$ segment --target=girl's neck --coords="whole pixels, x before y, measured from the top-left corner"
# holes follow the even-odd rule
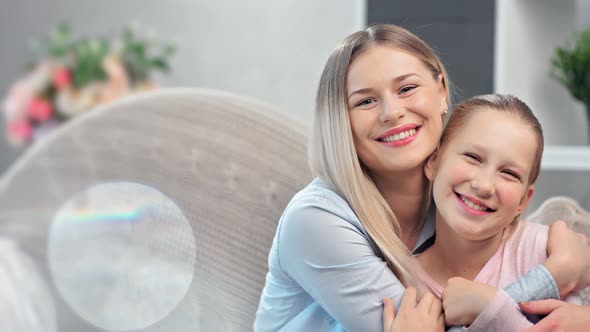
[[[426,212],[422,210],[421,212],[424,198],[424,190],[427,180],[424,174],[422,165],[414,170],[397,173],[377,174],[372,174],[372,179],[395,215],[401,228],[402,232],[401,238],[405,245],[410,250],[414,247],[421,229],[421,220]]]
[[[422,254],[418,258],[423,268],[436,282],[445,288],[448,279],[454,277],[461,277],[469,280],[473,280],[497,251],[502,241],[503,231],[488,239],[474,241],[468,240],[460,236],[453,231],[442,218],[437,211],[436,216],[436,239],[434,244]]]

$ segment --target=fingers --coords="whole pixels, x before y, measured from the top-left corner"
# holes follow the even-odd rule
[[[535,314],[548,314],[563,305],[565,302],[553,299],[547,299],[549,300],[544,300],[529,302],[525,302],[519,303],[520,308],[528,313]]]
[[[440,314],[443,312],[442,309],[442,302],[440,301],[441,300],[435,299],[430,309],[430,312],[434,314]]]
[[[408,287],[405,292],[402,298],[402,300],[400,306],[400,310],[403,308],[414,308],[416,305],[417,289],[414,287]]]
[[[418,303],[417,308],[422,311],[428,313],[430,312],[434,302],[437,301],[434,296],[431,292],[425,292],[421,298]]]
[[[559,230],[563,230],[568,228],[567,225],[564,220],[557,220],[550,225],[550,229],[556,229],[556,231]]]
[[[385,331],[389,331],[395,319],[394,306],[393,302],[389,298],[385,298],[383,301],[384,308],[383,309],[383,330]]]
[[[553,323],[551,319],[551,317],[546,317],[531,327],[525,330],[525,332],[552,332],[553,330]]]
[[[437,322],[439,327],[444,330],[445,326],[445,317],[443,312],[442,311],[438,318],[438,320]]]

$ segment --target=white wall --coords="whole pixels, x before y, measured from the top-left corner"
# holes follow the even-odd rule
[[[496,92],[514,94],[526,101],[537,115],[544,129],[546,145],[588,145],[588,125],[583,105],[571,97],[566,89],[549,76],[551,58],[557,46],[564,46],[574,32],[590,27],[590,0],[496,0],[496,21],[495,88]],[[584,208],[590,210],[590,172],[564,169],[560,170],[542,171],[536,184],[537,190],[529,206],[529,211],[533,210],[549,197],[557,195],[573,196]],[[575,155],[569,155],[573,162]],[[546,153],[544,158],[551,157]]]
[[[496,0],[496,18],[495,91],[499,93],[512,93],[523,99],[536,113],[544,129],[547,144],[557,145],[564,144],[582,145],[588,143],[588,129],[583,105],[573,99],[565,89],[549,76],[551,60],[555,47],[564,45],[573,31],[578,30],[590,19],[590,14],[583,8],[590,9],[589,0]]]
[[[4,94],[11,83],[21,75],[24,62],[30,58],[29,41],[42,36],[60,20],[69,21],[75,33],[86,35],[98,35],[118,31],[133,18],[157,29],[164,37],[181,37],[182,43],[171,64],[174,73],[159,80],[166,86],[185,86],[214,88],[249,96],[268,102],[291,114],[302,122],[309,123],[312,115],[316,87],[325,61],[331,50],[347,35],[365,26],[365,0],[247,0],[169,0],[165,1],[143,0],[102,0],[98,1],[62,0],[41,1],[31,0],[0,0],[0,38],[2,49],[0,60],[0,93]],[[4,139],[0,138],[0,171],[6,168],[18,152],[7,147]]]

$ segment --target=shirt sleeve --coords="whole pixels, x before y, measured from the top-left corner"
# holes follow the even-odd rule
[[[467,332],[482,331],[496,332],[515,331],[521,331],[533,325],[522,313],[516,303],[505,291],[500,289],[498,290],[488,306],[484,309],[476,319],[471,326],[462,329]]]
[[[388,267],[386,263],[376,254],[363,231],[344,218],[319,206],[328,206],[333,203],[326,198],[322,205],[308,204],[298,204],[298,208],[289,210],[279,226],[278,249],[279,264],[282,271],[299,284],[320,306],[349,332],[362,331],[382,331],[382,299],[389,296],[398,309],[405,288]]]
[[[462,328],[464,332],[483,331],[495,332],[514,331],[522,331],[534,324],[527,318],[510,295],[503,290],[498,290],[489,305],[480,314],[476,319],[471,326]],[[564,301],[580,305],[581,301],[577,294],[572,293]],[[538,316],[535,316],[534,322],[538,321]]]
[[[521,302],[527,302],[546,299],[560,299],[558,288],[556,283],[553,277],[547,269],[541,264],[539,264],[528,272],[523,276],[514,282],[505,287],[504,289],[516,303]]]

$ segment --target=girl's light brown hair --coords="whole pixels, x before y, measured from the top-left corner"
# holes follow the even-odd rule
[[[354,33],[344,40],[332,53],[327,61],[320,80],[316,101],[314,122],[311,137],[309,153],[310,166],[314,175],[329,183],[342,196],[346,199],[376,245],[392,270],[404,285],[416,284],[413,269],[413,262],[406,247],[400,238],[401,228],[395,215],[381,194],[357,155],[352,135],[348,112],[346,81],[350,64],[360,55],[375,46],[383,45],[402,50],[418,58],[432,74],[433,79],[441,81],[447,93],[447,101],[450,101],[447,73],[439,58],[421,39],[405,29],[392,25],[376,25],[365,30]],[[424,188],[425,196],[423,209],[427,209],[429,200],[429,188]]]

